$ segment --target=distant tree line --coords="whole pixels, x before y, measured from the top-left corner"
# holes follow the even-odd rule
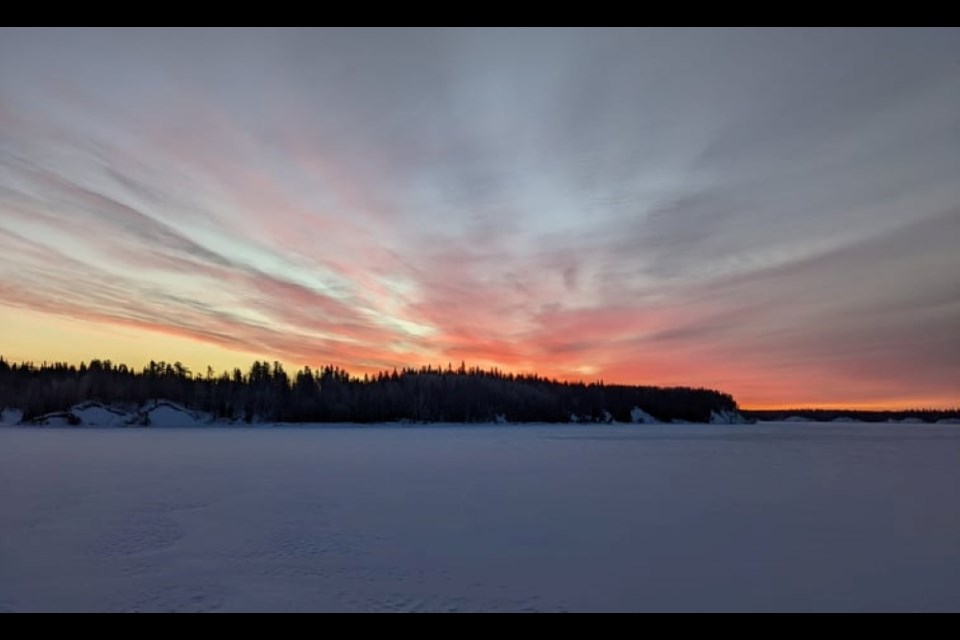
[[[702,388],[607,385],[602,383],[562,382],[534,375],[521,375],[461,366],[409,368],[356,377],[337,367],[328,366],[315,370],[305,366],[290,377],[280,363],[254,362],[247,373],[237,369],[216,375],[212,369],[195,373],[178,362],[152,361],[140,371],[106,360],[96,360],[76,366],[63,363],[35,365],[31,363],[11,364],[0,357],[0,407],[18,408],[24,411],[24,420],[67,409],[80,402],[89,401],[140,407],[149,400],[164,399],[225,419],[252,421],[325,422],[370,422],[409,421],[487,422],[502,419],[518,422],[570,422],[573,416],[582,421],[630,421],[635,406],[661,421],[708,422],[713,411],[737,411],[732,395]]]
[[[782,421],[796,417],[819,422],[829,422],[837,420],[855,420],[865,422],[886,422],[892,420],[898,421],[915,419],[925,422],[935,422],[939,420],[956,419],[960,418],[960,408],[952,409],[939,409],[919,408],[911,410],[852,410],[818,409],[760,410],[741,410],[741,414],[746,417],[761,421]]]

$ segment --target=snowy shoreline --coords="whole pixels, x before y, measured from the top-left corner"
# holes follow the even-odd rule
[[[108,405],[94,401],[81,402],[67,410],[49,413],[24,422],[22,411],[15,409],[0,409],[0,425],[7,426],[11,425],[45,427],[151,427],[155,428],[184,427],[218,427],[351,425],[359,427],[375,425],[421,426],[458,424],[466,426],[474,425],[537,424],[565,424],[540,422],[514,422],[501,415],[493,422],[464,423],[443,421],[429,422],[406,421],[370,423],[352,422],[321,423],[305,422],[284,422],[260,420],[247,421],[240,419],[231,420],[219,419],[207,413],[195,411],[177,403],[165,400],[153,400],[140,407],[117,405]],[[749,424],[752,423],[736,411],[711,412],[710,422],[696,423],[679,420],[663,423],[642,409],[635,407],[630,414],[631,422],[615,422],[608,412],[605,420],[595,421],[571,414],[569,424]]]
[[[900,424],[925,425],[960,425],[959,418],[944,418],[933,421],[926,421],[913,417],[875,421],[866,421],[853,418],[836,418],[832,420],[818,420],[797,416],[776,420],[750,419],[737,412],[730,411],[712,412],[710,422],[694,422],[679,420],[666,422],[658,420],[640,408],[635,408],[631,413],[631,422],[614,421],[608,414],[605,420],[593,420],[572,414],[568,423],[533,421],[512,421],[503,416],[494,421],[479,422],[431,421],[404,420],[391,422],[302,422],[262,420],[221,419],[167,400],[153,400],[140,407],[129,405],[107,405],[94,401],[80,403],[65,411],[52,412],[24,422],[21,409],[0,409],[0,427],[45,428],[312,428],[368,428],[452,427],[543,426],[588,425],[636,426],[731,425],[824,425],[835,424],[872,426]]]

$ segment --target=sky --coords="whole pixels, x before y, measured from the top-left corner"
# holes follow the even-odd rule
[[[403,366],[460,364],[611,383],[706,386],[732,393],[742,407],[957,407],[960,403],[960,34],[959,29],[107,29],[19,29],[0,29],[0,354],[10,361],[70,361],[106,358],[140,368],[150,359],[183,362],[195,371],[247,368],[254,359],[279,360],[294,368],[332,363],[358,374]]]

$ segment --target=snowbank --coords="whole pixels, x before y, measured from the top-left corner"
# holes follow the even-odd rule
[[[657,424],[661,422],[655,418],[650,414],[635,406],[630,413],[631,422],[635,424]]]
[[[133,420],[134,416],[126,412],[95,402],[86,402],[76,405],[71,408],[70,412],[79,422],[76,424],[86,426],[124,426]]]
[[[0,425],[12,425],[19,424],[22,419],[23,413],[20,409],[5,408],[0,410]]]
[[[134,426],[163,427],[192,427],[201,426],[213,422],[213,417],[201,413],[192,411],[181,405],[163,400],[154,400],[141,408],[125,410],[91,401],[79,404],[66,411],[50,413],[35,418],[29,421],[33,425],[58,427],[67,426],[128,427]],[[14,412],[8,409],[4,413],[7,421],[19,421],[23,412]]]
[[[199,426],[211,422],[211,418],[204,416],[199,413],[191,411],[181,405],[166,401],[157,401],[140,412],[139,422],[150,427],[190,427]]]
[[[711,411],[710,420],[709,419],[710,424],[748,424],[751,422],[736,411],[722,410],[719,412]]]
[[[34,425],[55,427],[74,426],[79,426],[78,420],[70,411],[65,412],[56,412],[42,415],[30,420],[29,423]]]

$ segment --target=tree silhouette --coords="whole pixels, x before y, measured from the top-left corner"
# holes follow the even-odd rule
[[[707,422],[713,412],[739,410],[731,395],[704,388],[610,385],[602,383],[562,382],[536,375],[506,373],[497,369],[483,370],[461,362],[459,367],[427,365],[356,377],[333,364],[318,368],[305,367],[289,376],[280,362],[254,361],[246,374],[239,369],[216,375],[211,368],[195,376],[181,362],[151,361],[139,371],[98,358],[76,366],[63,363],[11,363],[0,356],[0,408],[20,408],[27,420],[53,412],[66,411],[79,402],[92,401],[138,408],[153,400],[166,400],[225,419],[307,422],[372,422],[405,421],[492,422],[500,415],[513,422],[631,421],[631,411],[638,407],[660,421]],[[893,412],[792,410],[742,412],[755,419],[782,419],[793,414],[820,420],[851,418],[874,421],[915,417],[928,421],[958,417],[959,411],[936,410]]]

